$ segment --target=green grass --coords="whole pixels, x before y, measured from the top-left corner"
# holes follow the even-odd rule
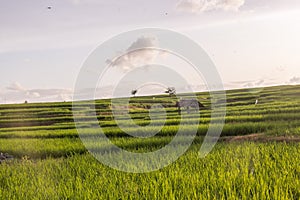
[[[72,114],[72,102],[0,105],[0,152],[12,154],[16,159],[0,164],[0,199],[300,199],[300,144],[296,142],[248,142],[244,141],[234,142],[226,142],[226,137],[243,136],[259,132],[264,137],[279,137],[300,138],[300,86],[278,86],[273,87],[254,89],[243,89],[227,91],[227,108],[224,128],[221,134],[222,138],[206,158],[199,158],[199,151],[210,122],[218,122],[218,118],[211,118],[210,102],[208,93],[201,93],[197,94],[200,101],[206,106],[200,113],[191,113],[187,115],[187,119],[181,121],[176,108],[174,107],[176,99],[164,95],[152,97],[135,97],[130,100],[130,116],[135,124],[145,127],[141,129],[134,128],[123,115],[116,116],[124,130],[118,127],[112,115],[110,100],[96,100],[96,107],[97,121],[112,143],[127,151],[136,152],[149,152],[157,150],[168,144],[177,132],[179,123],[183,123],[183,129],[187,136],[197,129],[197,135],[192,145],[186,153],[175,162],[165,168],[154,172],[137,174],[121,172],[103,165],[90,155],[80,139],[74,124]],[[92,149],[108,151],[108,147],[95,142],[94,138],[100,137],[97,130],[88,128],[92,121],[93,117],[86,115],[90,110],[92,102],[86,101],[79,104],[77,110],[83,131],[80,137],[86,137],[88,142],[86,145]],[[154,121],[150,121],[148,107],[154,103],[160,103],[165,107],[167,118],[157,109]],[[128,133],[143,134],[158,132],[153,138],[132,138]],[[255,99],[259,99],[259,103],[254,105]],[[194,125],[199,120],[200,125]],[[181,94],[182,97],[190,94]],[[158,127],[163,124],[163,128]]]
[[[90,154],[74,155],[66,158],[39,160],[29,160],[25,158],[5,164],[0,166],[0,199],[278,199],[300,199],[300,148],[299,144],[256,144],[252,143],[234,144],[219,144],[205,159],[199,159],[197,151],[199,145],[194,146],[183,156],[169,167],[155,172],[140,174],[125,173],[111,169],[99,163]]]

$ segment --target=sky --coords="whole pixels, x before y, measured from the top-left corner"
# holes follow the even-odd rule
[[[76,80],[83,63],[95,48],[112,37],[121,33],[135,29],[153,27],[172,30],[185,35],[199,44],[206,52],[215,64],[226,89],[260,87],[272,85],[293,84],[300,84],[300,38],[300,2],[296,0],[171,0],[138,0],[122,1],[112,0],[108,1],[96,0],[9,0],[0,0],[0,103],[21,103],[26,100],[30,102],[63,101],[71,101]],[[179,92],[184,92],[192,88],[199,91],[203,90],[203,81],[195,79],[187,85],[176,86]],[[120,64],[111,71],[108,80],[120,76],[128,69]],[[146,61],[151,61],[159,56],[150,52],[143,52],[138,55]],[[134,45],[154,42],[149,38],[136,38],[128,48]],[[98,97],[108,97],[114,85],[104,84],[103,95]],[[159,92],[159,89],[148,88],[148,92]],[[130,57],[131,61],[135,62],[137,57]],[[128,84],[128,90],[134,86]],[[119,62],[124,64],[124,59]]]

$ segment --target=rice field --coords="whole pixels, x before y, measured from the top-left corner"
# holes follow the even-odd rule
[[[205,158],[200,158],[198,153],[209,126],[210,122],[219,120],[211,117],[209,93],[197,93],[198,99],[205,107],[198,113],[190,112],[187,119],[181,120],[175,105],[176,98],[163,95],[152,97],[135,97],[130,99],[130,109],[129,115],[136,125],[145,126],[142,130],[143,134],[159,130],[155,136],[148,138],[134,138],[129,134],[139,134],[140,130],[133,128],[125,116],[112,116],[111,100],[95,100],[95,111],[98,122],[106,136],[116,145],[128,151],[135,152],[150,152],[162,148],[174,138],[181,123],[187,135],[197,129],[197,134],[191,146],[186,153],[173,163],[166,167],[157,171],[146,173],[128,173],[112,169],[98,162],[88,151],[80,139],[74,123],[71,102],[51,103],[36,103],[0,105],[0,152],[11,154],[15,159],[5,161],[0,164],[0,199],[300,199],[300,85],[295,86],[280,86],[255,89],[243,89],[226,91],[227,96],[225,125],[218,143]],[[158,102],[165,108],[166,116],[157,111],[155,119],[149,119],[149,108]],[[84,115],[80,117],[82,127],[88,126],[92,118]],[[86,128],[84,134],[88,137],[97,136],[97,131],[91,128]],[[82,107],[89,107],[92,102],[81,102]],[[122,125],[122,129],[117,125],[116,119]],[[188,96],[188,94],[182,94],[178,96]],[[157,128],[163,124],[163,129]],[[195,125],[198,120],[199,124]]]

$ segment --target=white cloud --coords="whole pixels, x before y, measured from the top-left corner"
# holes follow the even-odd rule
[[[72,99],[73,94],[73,90],[69,89],[27,89],[19,83],[15,82],[10,84],[10,85],[6,87],[6,91],[1,91],[1,96],[0,103],[20,103],[25,101],[25,100],[29,102],[37,102],[58,101],[71,101]]]
[[[13,83],[11,83],[8,87],[7,85],[6,89],[14,91],[25,91],[26,90],[20,83],[16,82]]]
[[[31,98],[38,99],[44,101],[50,100],[51,101],[71,101],[72,99],[73,94],[73,90],[69,89],[33,89],[27,91],[27,96]]]
[[[244,88],[248,89],[253,88],[260,88],[265,86],[269,86],[278,85],[279,83],[277,79],[271,78],[263,78],[254,80],[249,80],[231,81],[224,84],[224,85],[226,89],[233,89]]]
[[[175,8],[179,11],[195,13],[210,11],[215,10],[234,11],[238,11],[240,7],[244,5],[245,1],[246,0],[180,0]]]
[[[72,101],[72,93],[68,93],[62,92],[64,93],[61,93],[57,96],[59,100],[60,99],[63,101]]]
[[[40,97],[40,94],[37,92],[33,92],[30,94],[34,97]]]
[[[249,82],[244,84],[243,86],[244,88],[259,87],[264,85],[265,81],[266,80],[261,79],[260,80]]]
[[[300,82],[300,77],[297,77],[295,76],[293,77],[286,83],[291,84],[299,84]]]
[[[117,56],[113,59],[108,59],[106,64],[110,64],[111,67],[117,67],[126,72],[136,67],[144,65],[149,64],[156,59],[159,54],[161,54],[162,53],[156,50],[150,49],[148,48],[153,47],[158,47],[158,42],[157,38],[153,37],[148,37],[142,36],[132,43],[125,52],[122,52]]]

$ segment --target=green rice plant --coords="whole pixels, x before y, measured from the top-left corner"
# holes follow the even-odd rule
[[[231,144],[220,144],[205,158],[199,158],[198,153],[199,145],[195,145],[183,156],[174,163],[167,167],[158,171],[143,174],[127,173],[114,170],[101,164],[89,154],[75,155],[65,158],[56,159],[50,158],[43,160],[33,160],[25,158],[11,162],[5,163],[0,167],[0,195],[2,199],[278,199],[300,199],[300,170],[299,165],[300,157],[299,144],[275,144],[233,143]]]

